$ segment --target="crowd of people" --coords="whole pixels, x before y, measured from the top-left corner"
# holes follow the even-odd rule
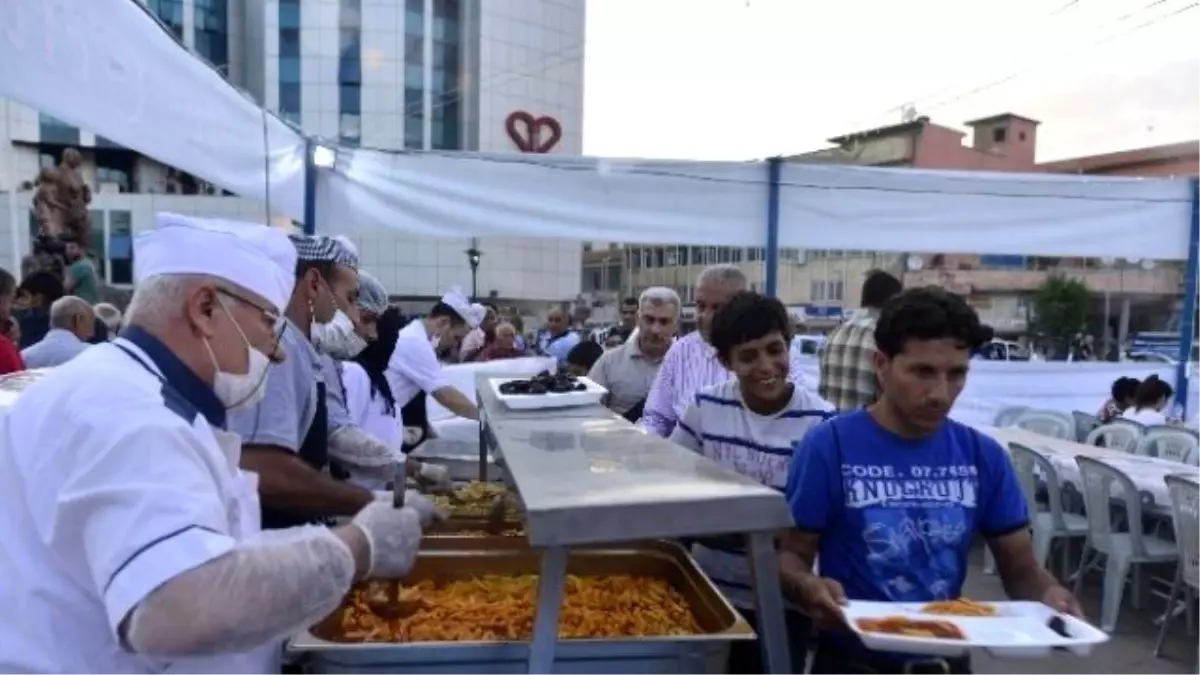
[[[606,387],[605,404],[643,429],[785,493],[797,526],[779,536],[792,663],[804,664],[814,624],[818,633],[812,672],[926,672],[932,660],[869,651],[849,635],[838,607],[848,599],[915,602],[959,598],[974,538],[987,538],[1008,594],[1078,614],[1078,602],[1034,560],[1024,499],[1003,447],[947,416],[968,376],[971,353],[989,336],[973,310],[959,297],[937,288],[901,289],[898,279],[879,271],[866,278],[863,310],[831,335],[821,358],[820,395],[802,384],[786,307],[754,291],[736,265],[705,269],[695,284],[697,331],[676,339],[682,303],[674,290],[652,287],[623,308],[623,323],[602,343],[581,339],[557,309],[533,345],[524,346],[518,319],[451,289],[419,317],[403,318],[345,240],[162,214],[156,228],[135,238],[135,291],[115,337],[97,341],[95,327],[112,317],[81,296],[27,284],[25,307],[45,311],[48,328],[23,357],[47,367],[4,416],[0,476],[0,632],[8,637],[0,662],[5,672],[280,672],[282,640],[330,613],[357,579],[403,577],[413,566],[424,529],[440,515],[426,494],[452,488],[445,468],[415,461],[406,453],[434,433],[423,412],[427,396],[466,420],[480,418],[475,403],[444,378],[443,362],[487,360],[536,351]],[[716,536],[687,542],[705,571],[753,625],[756,620],[743,541]],[[726,672],[764,672],[754,642],[733,645]],[[933,672],[970,672],[967,659],[939,659]],[[0,279],[4,315],[18,293],[13,279]],[[405,500],[397,508],[392,490],[399,483]]]

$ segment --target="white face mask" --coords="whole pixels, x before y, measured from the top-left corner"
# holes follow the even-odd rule
[[[319,351],[339,360],[346,360],[355,358],[367,345],[366,341],[356,333],[352,320],[340,309],[335,314],[333,320],[328,323],[313,323],[310,330],[310,338],[315,348]]]
[[[207,340],[205,342],[216,370],[213,385],[214,394],[225,406],[227,410],[234,410],[252,408],[260,402],[265,394],[265,385],[270,362],[269,358],[260,351],[251,347],[241,328],[228,312],[223,303],[223,308],[237,329],[242,338],[248,352],[248,368],[246,374],[236,374],[222,371]]]

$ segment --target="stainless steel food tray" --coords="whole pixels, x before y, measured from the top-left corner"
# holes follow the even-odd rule
[[[466,482],[480,479],[480,448],[477,442],[434,438],[424,442],[411,453],[413,457],[422,461],[444,466],[448,469],[451,479],[456,482]],[[502,470],[489,452],[486,456],[486,481],[491,482],[500,482],[503,478]]]
[[[678,673],[721,672],[732,641],[753,639],[754,632],[679,546],[665,542],[643,542],[620,547],[589,547],[572,551],[567,566],[568,573],[581,575],[623,573],[646,574],[666,579],[684,595],[704,632],[700,635],[613,639],[561,640],[556,648],[555,673]],[[518,673],[527,671],[530,644],[527,640],[506,642],[338,643],[317,636],[333,637],[332,616],[291,641],[288,652],[301,656],[309,673],[458,673],[467,672]],[[486,574],[537,574],[541,559],[537,552],[514,544],[488,550],[458,551],[423,550],[406,581],[463,579]]]

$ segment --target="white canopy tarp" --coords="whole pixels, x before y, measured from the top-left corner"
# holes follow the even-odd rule
[[[677,162],[526,155],[402,153],[342,149],[334,172],[322,172],[318,193],[319,228],[390,229],[432,236],[529,236],[640,243],[683,243],[701,245],[763,246],[767,236],[768,172],[764,163]],[[935,171],[820,165],[785,164],[780,175],[780,244],[789,247],[893,251],[1183,259],[1186,255],[1191,204],[1187,181],[1007,173]]]
[[[446,237],[517,236],[629,242],[677,242],[700,245],[762,246],[766,236],[767,199],[765,167],[759,164],[605,159],[548,155],[433,153],[392,153],[341,148],[334,171],[322,171],[317,190],[318,227],[322,230],[392,229],[415,234]]]
[[[1087,257],[1121,257],[1163,260],[1186,259],[1192,215],[1191,190],[1187,180],[967,171],[939,171],[842,166],[787,164],[782,169],[780,245],[824,249],[863,249],[904,252],[940,252]]]
[[[134,0],[4,0],[0,5],[0,97],[12,99],[246,197],[265,199],[269,190],[272,209],[298,219],[304,211],[304,138],[241,94],[209,66],[184,49]]]

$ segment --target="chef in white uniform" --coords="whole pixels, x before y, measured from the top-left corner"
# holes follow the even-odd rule
[[[469,419],[478,419],[478,411],[474,403],[461,392],[444,380],[436,352],[436,345],[460,342],[471,329],[479,326],[486,314],[486,308],[479,304],[471,304],[461,289],[455,287],[445,294],[433,307],[425,318],[413,320],[400,331],[393,353],[389,360],[386,375],[397,408],[403,408],[416,396],[423,393],[432,396],[438,403],[458,416]]]
[[[433,515],[429,502],[413,492],[401,510],[382,500],[367,505],[347,526],[335,529],[305,526],[264,533],[259,529],[256,475],[239,470],[240,439],[223,431],[227,411],[254,402],[260,394],[280,314],[292,290],[297,253],[281,230],[253,224],[197,220],[161,213],[157,229],[138,236],[134,244],[136,289],[119,339],[98,345],[29,386],[0,421],[0,672],[221,672],[278,672],[283,639],[326,615],[339,603],[355,578],[404,576],[414,562],[423,522]]]

